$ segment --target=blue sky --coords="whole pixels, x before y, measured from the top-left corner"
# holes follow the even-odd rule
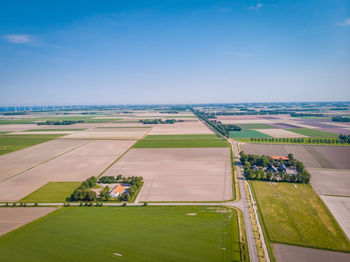
[[[138,1],[134,0],[126,1],[64,1],[32,1],[0,0],[0,105],[85,104],[193,103],[226,102],[331,101],[350,101],[350,0],[234,1]]]

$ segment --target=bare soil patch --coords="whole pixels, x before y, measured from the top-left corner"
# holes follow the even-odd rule
[[[84,139],[138,139],[145,135],[149,130],[148,128],[122,128],[118,129],[106,128],[97,128],[99,129],[94,129],[75,133],[65,136],[65,138]]]
[[[230,152],[229,148],[141,148],[139,149],[132,149],[109,170],[104,174],[115,176],[121,174],[125,176],[143,176],[145,183],[138,197],[138,201],[218,201],[227,200],[232,198],[232,182],[230,156]]]
[[[273,137],[278,138],[292,138],[307,137],[307,136],[282,129],[254,129],[257,131]]]
[[[347,236],[350,241],[350,218],[349,220],[350,214],[350,198],[348,197],[328,196],[320,195],[321,198],[330,210],[333,215]],[[346,261],[350,261],[350,258]]]
[[[297,261],[302,262],[316,262],[314,261],[323,262],[335,261],[340,262],[346,262],[350,260],[350,254],[348,253],[336,252],[316,249],[296,246],[280,244],[272,244],[273,249],[275,256],[279,262],[293,262]]]
[[[93,141],[81,147],[36,167],[11,178],[0,183],[0,201],[17,201],[19,200],[48,182],[70,182],[82,181],[91,176],[97,176],[131,146],[136,141],[126,140],[118,140],[106,141],[100,140],[98,141]]]
[[[57,209],[53,207],[7,207],[2,207],[0,210],[0,236],[7,233],[32,221],[40,217],[44,216],[53,211]]]
[[[152,130],[147,134],[151,135],[162,135],[193,134],[213,134],[213,132],[204,124],[200,121],[194,121],[190,122],[179,122],[172,124],[159,124],[154,126]]]
[[[84,144],[88,142],[84,140],[75,140],[57,139],[51,141],[40,144],[34,146],[10,153],[0,156],[0,181],[21,172],[55,157],[66,152]]]
[[[0,132],[17,132],[30,129],[37,128],[37,125],[33,124],[11,124],[7,125],[0,125]]]
[[[311,183],[315,191],[320,195],[331,195],[346,196],[350,196],[350,170],[323,169],[308,169],[312,176],[311,179]]]

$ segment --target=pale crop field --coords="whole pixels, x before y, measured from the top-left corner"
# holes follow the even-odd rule
[[[138,198],[139,201],[220,201],[232,199],[232,182],[230,152],[230,148],[133,148],[103,175],[116,176],[120,174],[127,176],[142,176],[145,182]]]

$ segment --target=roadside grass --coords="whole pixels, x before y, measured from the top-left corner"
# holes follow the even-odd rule
[[[62,136],[62,134],[47,134],[41,135],[37,134],[19,135],[11,135],[3,134],[5,135],[0,135],[0,155],[2,155],[15,151],[22,149],[42,143],[55,139]]]
[[[187,206],[148,207],[68,207],[62,208],[48,215],[0,237],[0,253],[3,261],[33,261],[37,262],[46,261],[125,261],[167,261],[171,262],[186,261],[240,261],[240,252],[238,247],[239,239],[239,232],[236,211],[221,207]]]
[[[62,203],[67,202],[70,196],[73,192],[81,183],[82,182],[49,182],[30,194],[25,197],[19,201],[17,202],[34,203],[36,202],[41,203]]]
[[[75,128],[69,129],[51,129],[47,128],[49,129],[34,129],[24,130],[24,132],[33,132],[48,131],[82,131],[87,129],[78,128],[80,129],[73,129]]]
[[[238,131],[230,131],[229,134],[231,138],[247,138],[254,137],[259,138],[272,137],[268,135],[267,135],[252,129],[244,129],[246,130]]]
[[[152,140],[148,139],[144,139],[136,142],[132,147],[133,148],[196,148],[219,147],[228,147],[231,145],[224,139],[158,139]]]
[[[255,124],[239,124],[237,125],[243,129],[276,129],[276,127],[266,124],[257,123]]]
[[[350,252],[350,243],[330,212],[314,191],[310,185],[303,184],[281,183],[275,183],[259,181],[250,181],[254,195],[257,200],[257,203],[261,217],[262,223],[267,233],[267,236],[271,242],[281,243],[337,251]]]
[[[338,138],[339,136],[339,135],[335,133],[327,132],[315,129],[305,128],[287,128],[289,129],[284,129],[295,133],[296,133],[304,135],[315,138]]]

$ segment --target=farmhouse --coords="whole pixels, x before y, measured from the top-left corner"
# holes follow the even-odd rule
[[[278,173],[278,169],[273,165],[269,165],[266,170],[266,172]]]
[[[276,160],[284,160],[288,161],[289,159],[289,157],[283,156],[270,156],[271,159]]]
[[[117,197],[122,194],[125,190],[125,188],[120,184],[119,184],[113,188],[110,192],[110,196],[113,197]]]

